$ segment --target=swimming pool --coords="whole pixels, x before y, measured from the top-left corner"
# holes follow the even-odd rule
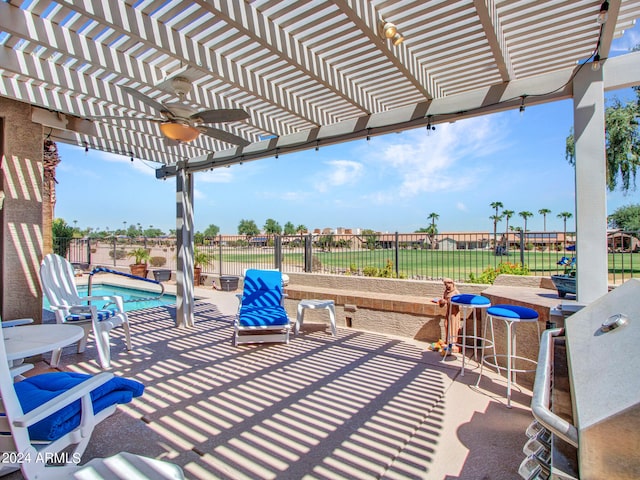
[[[147,299],[158,295],[158,291],[151,291],[113,285],[107,284],[94,284],[92,287],[92,295],[100,296],[103,295],[117,295],[122,296],[125,302],[124,307],[125,311],[133,311],[162,306],[173,305],[177,302],[175,295],[165,294],[159,299],[155,300],[149,300],[130,302],[126,300],[143,299]],[[87,295],[87,286],[78,286],[78,292],[81,297]],[[51,307],[45,295],[43,303],[43,308],[48,311]],[[106,302],[94,302],[98,308],[102,308]]]

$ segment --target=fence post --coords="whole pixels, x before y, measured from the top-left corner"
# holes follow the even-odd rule
[[[87,258],[87,262],[89,265],[90,266],[92,264],[91,259],[91,238],[88,237],[87,239],[86,246],[87,250],[86,252]]]
[[[113,239],[113,265],[115,268],[116,264],[116,254],[117,244],[116,237],[114,234]]]
[[[219,248],[219,268],[220,276],[224,275],[223,274],[222,267],[223,264],[222,257],[223,252],[222,247],[223,238],[221,234],[220,233],[218,237],[219,241],[218,240]]]
[[[304,237],[304,271],[309,273],[312,272],[312,234],[310,233]]]
[[[395,274],[396,278],[399,278],[399,235],[397,231],[395,233]]]
[[[282,265],[282,237],[279,235],[274,235],[274,268],[281,271]]]
[[[520,261],[522,266],[524,266],[524,258],[525,246],[524,242],[525,238],[525,233],[524,231],[520,231]]]

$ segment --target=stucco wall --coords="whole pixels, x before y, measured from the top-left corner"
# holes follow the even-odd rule
[[[43,250],[42,211],[42,146],[43,130],[41,125],[35,124],[31,121],[31,107],[26,104],[0,97],[0,117],[3,121],[2,140],[2,162],[0,174],[1,187],[5,196],[3,207],[0,211],[2,234],[2,243],[0,247],[1,270],[0,287],[2,318],[6,320],[25,317],[33,318],[35,322],[40,322],[42,317],[42,294],[38,279],[38,272]]]

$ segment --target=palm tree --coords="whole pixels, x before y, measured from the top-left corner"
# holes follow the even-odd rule
[[[505,241],[505,251],[508,251],[509,241],[508,233],[509,231],[509,220],[515,213],[514,211],[510,210],[503,210],[502,214],[504,217],[506,221],[505,232],[506,232]]]
[[[493,215],[489,217],[493,221],[494,225],[494,248],[497,247],[497,223],[502,220],[503,216],[501,215]]]
[[[427,216],[431,221],[431,225],[425,230],[428,235],[431,249],[435,249],[435,237],[438,232],[435,222],[438,218],[439,220],[439,216],[436,212],[432,212]]]
[[[551,213],[551,210],[546,208],[543,208],[539,210],[539,215],[540,213],[543,217],[544,232],[546,232],[546,218],[547,214]]]
[[[497,224],[502,218],[499,214],[499,209],[503,207],[503,203],[498,201],[490,202],[490,206],[495,209],[495,215],[494,215],[488,218],[493,219],[494,223],[494,247],[496,247],[497,239]]]
[[[522,211],[518,213],[524,220],[524,225],[523,232],[525,232],[526,234],[527,228],[527,224],[528,218],[532,217],[533,215],[533,213],[529,211]]]
[[[301,224],[296,227],[296,231],[298,234],[302,234],[308,231],[307,227],[305,225]]]
[[[564,246],[566,250],[566,238],[567,238],[566,234],[567,230],[566,225],[567,219],[571,218],[573,216],[572,213],[568,212],[564,211],[566,212],[562,212],[557,215],[558,218],[562,218],[563,220],[564,228],[563,226],[564,238]]]

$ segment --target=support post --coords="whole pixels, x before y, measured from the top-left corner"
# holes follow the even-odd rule
[[[605,115],[604,96],[603,67],[596,72],[586,66],[578,72],[573,81],[574,103],[575,167],[576,252],[576,277],[577,301],[586,305],[608,292],[608,280],[606,180]]]
[[[176,327],[191,327],[194,323],[194,251],[193,212],[193,175],[186,172],[183,161],[178,163],[180,167],[177,172],[176,181],[176,221],[177,259],[177,267],[176,278],[177,282],[176,299]]]

